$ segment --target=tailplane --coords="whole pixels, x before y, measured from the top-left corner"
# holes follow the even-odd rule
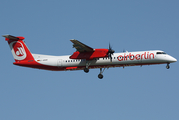
[[[6,38],[5,39],[8,43],[10,47],[12,54],[16,62],[20,62],[25,61],[34,60],[34,59],[31,53],[26,45],[23,40],[26,38],[22,37],[17,37],[10,35],[4,35],[2,36]]]

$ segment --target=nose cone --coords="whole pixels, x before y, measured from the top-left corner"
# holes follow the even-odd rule
[[[173,57],[171,57],[170,60],[171,63],[176,62],[177,62],[177,59]]]
[[[174,62],[177,62],[177,59],[174,58]]]

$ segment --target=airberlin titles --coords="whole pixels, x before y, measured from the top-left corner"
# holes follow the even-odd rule
[[[154,59],[154,53],[145,52],[142,54],[135,54],[135,55],[131,53],[127,54],[125,53],[122,55],[120,55],[116,58],[120,61],[125,61],[129,59],[130,60],[136,60],[149,59]]]

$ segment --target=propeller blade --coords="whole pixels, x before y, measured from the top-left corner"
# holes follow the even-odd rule
[[[112,56],[111,55],[115,52],[112,48],[109,42],[108,56],[108,58],[110,58],[111,63],[112,61]]]

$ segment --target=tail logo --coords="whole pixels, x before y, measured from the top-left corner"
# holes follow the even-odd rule
[[[24,60],[25,59],[27,55],[25,51],[24,47],[22,43],[18,41],[13,41],[15,42],[11,42],[10,45],[11,51],[14,57],[14,59],[19,60]]]

